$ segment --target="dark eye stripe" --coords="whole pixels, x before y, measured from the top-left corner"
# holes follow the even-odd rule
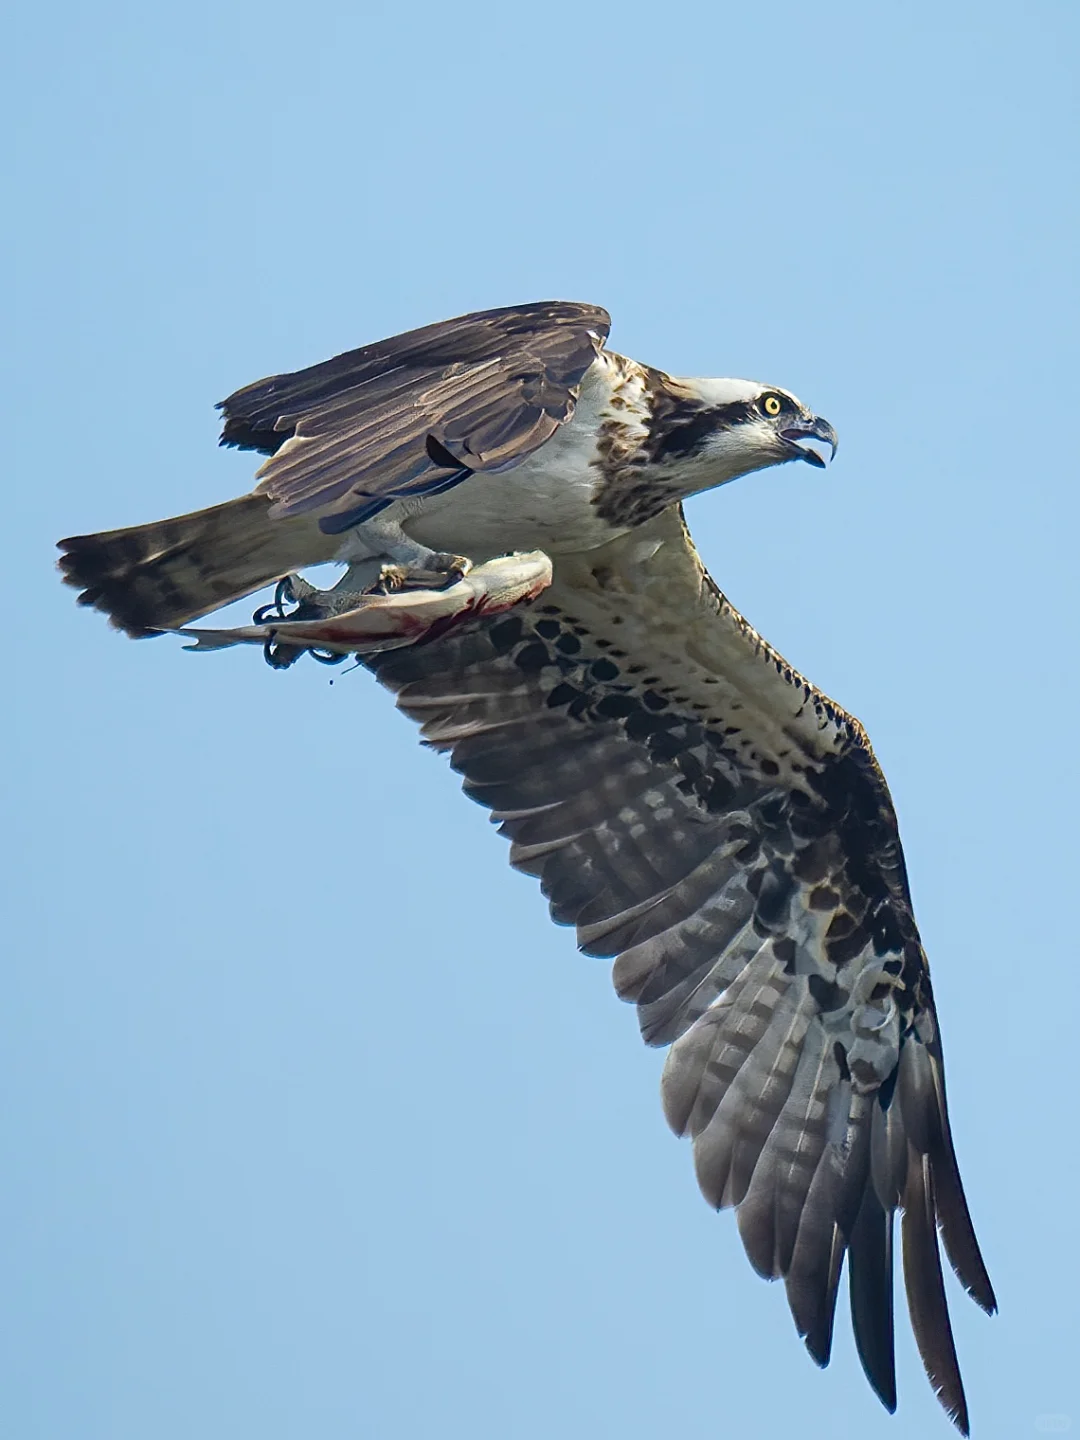
[[[707,406],[695,401],[669,404],[666,408],[654,410],[648,443],[649,457],[653,464],[683,459],[701,449],[710,436],[750,420],[754,408],[743,400],[715,406]]]

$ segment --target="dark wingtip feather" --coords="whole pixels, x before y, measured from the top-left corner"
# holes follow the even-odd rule
[[[866,1378],[881,1402],[890,1413],[895,1412],[897,1403],[894,1338],[892,1255],[892,1216],[885,1211],[872,1188],[868,1186],[849,1243],[849,1285],[853,1331],[857,1350]]]
[[[831,1242],[821,1235],[805,1234],[801,1228],[792,1265],[787,1277],[788,1300],[796,1326],[811,1357],[822,1369],[828,1365],[831,1354],[837,1292],[845,1248],[844,1241],[838,1227],[832,1226]]]
[[[962,1435],[969,1434],[968,1411],[947,1307],[937,1235],[932,1179],[928,1158],[911,1152],[908,1179],[904,1196],[902,1227],[904,1277],[913,1330],[926,1373],[940,1402]]]
[[[967,1293],[986,1314],[994,1315],[998,1308],[997,1299],[977,1241],[955,1159],[951,1154],[944,1157],[932,1156],[931,1164],[937,1213],[943,1244],[951,1266]]]
[[[938,1085],[940,1125],[936,1141],[929,1154],[935,1205],[944,1248],[952,1268],[968,1294],[988,1314],[997,1313],[997,1301],[976,1236],[961,1178],[950,1131],[944,1094],[944,1077],[939,1057],[935,1057],[935,1078]]]

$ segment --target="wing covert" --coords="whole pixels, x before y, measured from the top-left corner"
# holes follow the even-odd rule
[[[665,1112],[675,1132],[691,1137],[700,1189],[716,1208],[734,1206],[747,1255],[762,1276],[783,1277],[795,1323],[818,1364],[828,1363],[840,1270],[846,1255],[855,1337],[867,1378],[887,1408],[895,1407],[892,1289],[893,1213],[901,1207],[905,1282],[913,1328],[930,1380],[957,1427],[967,1434],[967,1412],[943,1290],[937,1232],[963,1285],[985,1310],[996,1306],[966,1207],[948,1125],[940,1041],[926,960],[913,917],[892,801],[860,725],[794,672],[728,604],[702,569],[679,514],[670,512],[602,550],[556,561],[554,584],[534,603],[423,645],[378,656],[370,665],[434,747],[448,751],[468,794],[488,807],[511,843],[511,863],[539,878],[556,922],[575,925],[584,952],[613,959],[616,991],[636,1004],[645,1041],[671,1045],[661,1088]]]
[[[432,325],[351,351],[297,373],[269,377],[232,394],[220,407],[225,414],[221,443],[267,452],[257,490],[274,500],[274,512],[281,516],[316,511],[323,531],[336,534],[377,513],[396,498],[438,493],[475,471],[508,468],[541,446],[572,414],[582,378],[603,347],[611,322],[606,310],[586,304],[553,301],[475,313]]]

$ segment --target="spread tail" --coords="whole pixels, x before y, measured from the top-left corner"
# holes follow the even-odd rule
[[[310,515],[269,519],[270,500],[252,493],[221,505],[145,525],[60,540],[60,567],[67,583],[82,591],[77,602],[104,611],[115,626],[135,638],[177,627],[231,602],[300,567],[333,559],[342,539],[324,534]]]

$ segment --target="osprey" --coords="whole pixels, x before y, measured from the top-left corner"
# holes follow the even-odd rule
[[[896,1403],[893,1333],[893,1215],[902,1211],[903,1272],[912,1327],[931,1383],[962,1434],[969,1419],[948,1316],[938,1239],[966,1291],[989,1313],[997,1307],[964,1198],[949,1126],[939,1025],[888,789],[861,724],[796,672],[731,606],[703,568],[681,516],[684,497],[769,466],[799,459],[820,466],[836,432],[785,389],[737,379],[677,379],[604,349],[609,315],[590,304],[547,302],[474,314],[423,328],[242,389],[225,401],[222,442],[268,455],[251,494],[180,518],[61,541],[63,572],[80,597],[134,637],[175,628],[277,579],[277,617],[236,632],[193,632],[211,644],[258,638],[281,663],[305,646],[357,651],[511,839],[511,864],[539,877],[556,922],[574,925],[583,952],[612,959],[618,995],[636,1003],[646,1043],[671,1046],[661,1085],[665,1114],[676,1132],[691,1136],[699,1186],[715,1208],[733,1207],[750,1262],[763,1277],[783,1277],[797,1329],[818,1364],[828,1363],[840,1272],[846,1256],[855,1341],[868,1381],[890,1411]],[[290,577],[297,568],[336,559],[350,567],[340,587],[326,594]]]

